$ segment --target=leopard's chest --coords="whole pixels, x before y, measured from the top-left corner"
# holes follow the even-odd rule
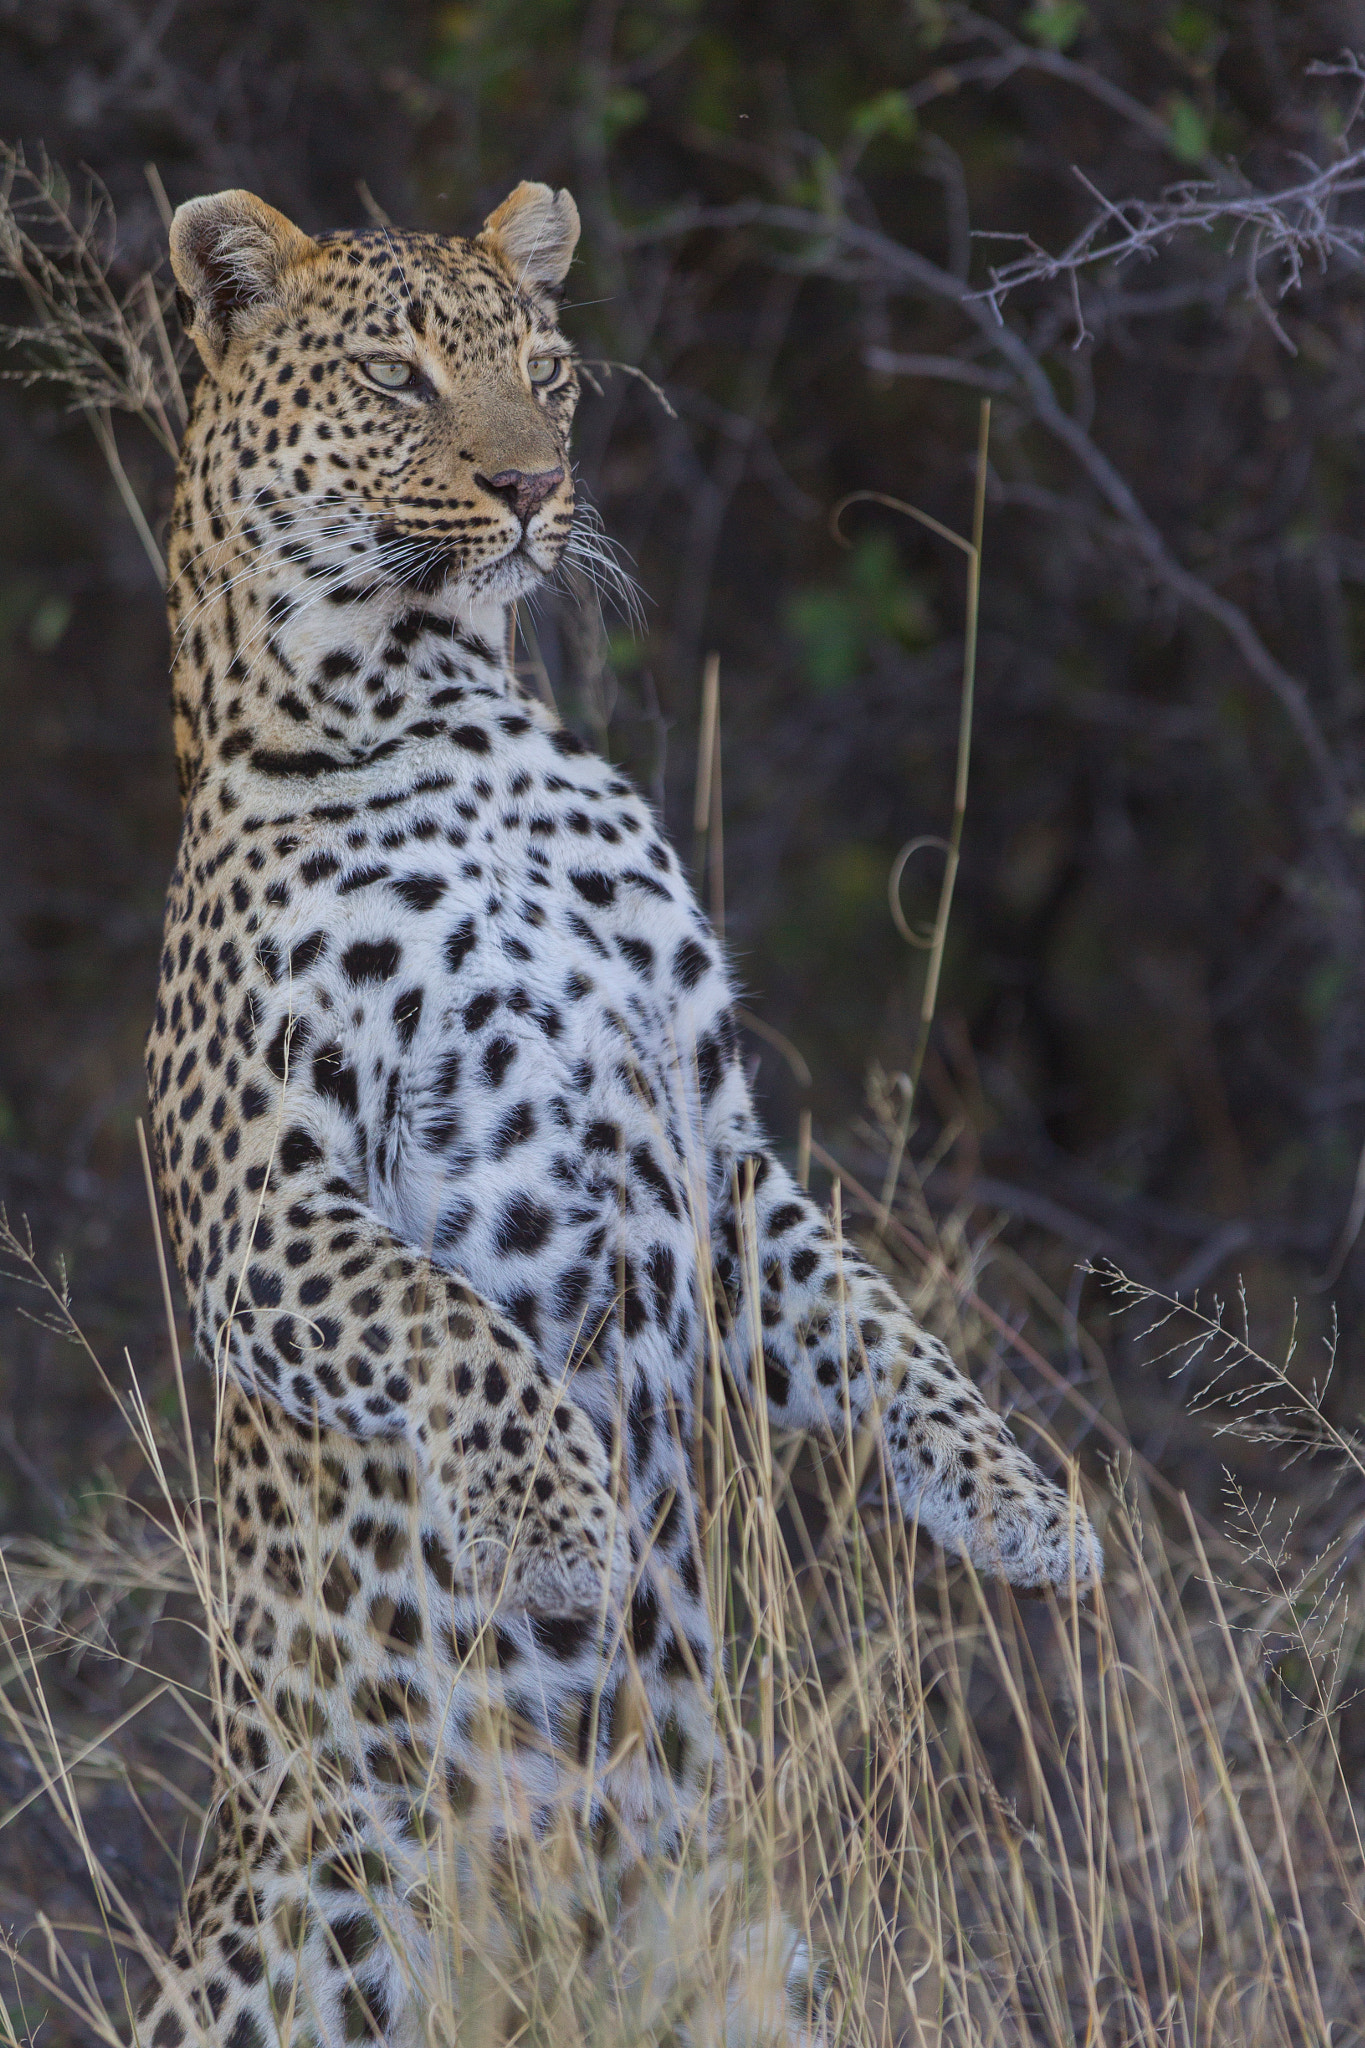
[[[708,1241],[707,1085],[716,1068],[717,975],[697,989],[704,933],[692,897],[640,799],[591,756],[568,775],[550,736],[532,727],[511,747],[469,720],[460,743],[336,815],[252,814],[237,824],[231,860],[204,844],[184,863],[180,924],[191,929],[233,905],[242,973],[216,1016],[203,1015],[196,1029],[229,1044],[248,1021],[262,1088],[280,1097],[282,1144],[316,1143],[395,1233],[505,1307],[554,1370],[575,1370],[582,1399],[610,1411],[639,1383],[690,1402],[697,1331],[697,1279]]]
[[[604,1408],[642,1372],[656,1385],[691,1387],[697,1271],[708,1195],[703,1096],[698,1077],[699,1020],[679,998],[668,965],[693,928],[690,906],[635,880],[643,871],[600,841],[547,869],[536,857],[542,847],[514,826],[453,873],[438,917],[404,942],[404,974],[387,1013],[374,1005],[356,1032],[356,1065],[370,1199],[395,1230],[507,1308],[552,1369],[602,1370]]]

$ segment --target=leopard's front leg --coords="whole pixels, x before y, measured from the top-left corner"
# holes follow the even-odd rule
[[[323,1119],[296,1120],[295,1081],[277,1087],[263,1070],[261,1099],[271,1083],[278,1113],[256,1117],[243,1128],[207,1264],[184,1264],[198,1350],[246,1391],[267,1395],[305,1428],[410,1444],[445,1504],[455,1573],[510,1605],[548,1613],[594,1608],[625,1590],[628,1545],[603,1443],[584,1415],[499,1308],[395,1236],[353,1188],[348,1157],[332,1153]],[[162,1190],[178,1251],[185,1239],[182,1183],[165,1169],[173,1145],[164,1100],[156,1102]]]
[[[1040,1473],[938,1339],[919,1326],[889,1285],[846,1241],[836,1239],[828,1218],[767,1150],[749,1150],[730,1161],[712,1219],[715,1261],[728,1313],[727,1349],[732,1372],[752,1390],[756,1377],[774,1422],[842,1442],[851,1428],[877,1427],[902,1513],[983,1571],[1025,1587],[1101,1577],[1103,1553],[1090,1523],[1063,1489]]]
[[[503,1604],[543,1615],[598,1608],[604,1599],[619,1610],[629,1570],[626,1528],[604,1445],[582,1411],[544,1369],[525,1339],[469,1286],[424,1266],[418,1287],[408,1295],[415,1315],[408,1331],[414,1433],[444,1496],[453,1505],[457,1536],[481,1592]]]

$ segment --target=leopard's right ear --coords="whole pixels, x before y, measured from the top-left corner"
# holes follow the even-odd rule
[[[217,370],[232,334],[257,311],[279,301],[285,272],[314,252],[317,245],[283,215],[246,190],[231,190],[182,203],[173,216],[169,235],[172,267],[183,297],[180,308],[185,325],[210,373]]]

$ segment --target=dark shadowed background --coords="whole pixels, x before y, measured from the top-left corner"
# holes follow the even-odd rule
[[[877,1189],[914,1036],[924,964],[892,924],[886,876],[906,839],[945,831],[951,806],[965,580],[956,552],[884,512],[850,513],[841,550],[826,520],[842,493],[868,487],[908,497],[958,530],[969,522],[979,397],[993,398],[975,751],[961,875],[901,1212],[979,1239],[981,1288],[1019,1322],[1022,1269],[1071,1309],[1032,1330],[1033,1341],[1180,1483],[1214,1501],[1222,1455],[1077,1265],[1104,1256],[1154,1284],[1247,1294],[1255,1333],[1282,1351],[1298,1301],[1300,1355],[1320,1374],[1334,1300],[1341,1332],[1334,1401],[1354,1417],[1365,1380],[1365,1260],[1352,1203],[1365,1134],[1365,687],[1365,292],[1347,254],[1309,255],[1292,290],[1269,242],[1224,223],[1174,236],[1150,259],[1026,285],[994,313],[973,291],[1029,245],[1061,250],[1107,197],[1154,199],[1182,178],[1223,196],[1292,186],[1349,155],[1359,86],[1340,53],[1365,47],[1361,0],[1088,0],[969,10],[926,0],[495,0],[460,6],[397,0],[7,0],[0,8],[0,137],[104,181],[119,216],[116,280],[131,281],[165,243],[149,163],[172,201],[240,183],[316,231],[386,214],[405,225],[469,232],[520,176],[569,185],[585,222],[564,323],[589,360],[638,366],[660,388],[602,366],[578,416],[580,479],[644,589],[643,631],[567,592],[538,606],[539,654],[564,714],[658,794],[675,840],[690,851],[702,661],[720,652],[725,928],[750,1010],[797,1050],[752,1035],[759,1090],[780,1145],[794,1156],[804,1109],[821,1143]],[[100,1358],[170,1384],[161,1300],[136,1134],[163,893],[176,835],[161,595],[87,424],[41,386],[0,389],[0,1175],[45,1264],[65,1259],[76,1309]],[[124,1454],[125,1434],[86,1356],[7,1310],[0,1326],[0,1527],[56,1531]],[[135,423],[121,422],[122,457],[155,529],[169,509],[170,466]],[[906,916],[931,916],[940,869],[927,850],[906,871]]]

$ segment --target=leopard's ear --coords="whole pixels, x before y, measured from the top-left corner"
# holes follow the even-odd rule
[[[234,330],[258,310],[277,302],[287,269],[314,253],[317,245],[283,215],[247,191],[231,190],[185,202],[177,209],[169,229],[172,268],[183,296],[181,315],[209,371],[216,371]]]
[[[502,261],[521,290],[556,296],[570,267],[580,232],[579,214],[572,196],[565,188],[555,192],[542,183],[522,181],[487,219],[476,241]]]

